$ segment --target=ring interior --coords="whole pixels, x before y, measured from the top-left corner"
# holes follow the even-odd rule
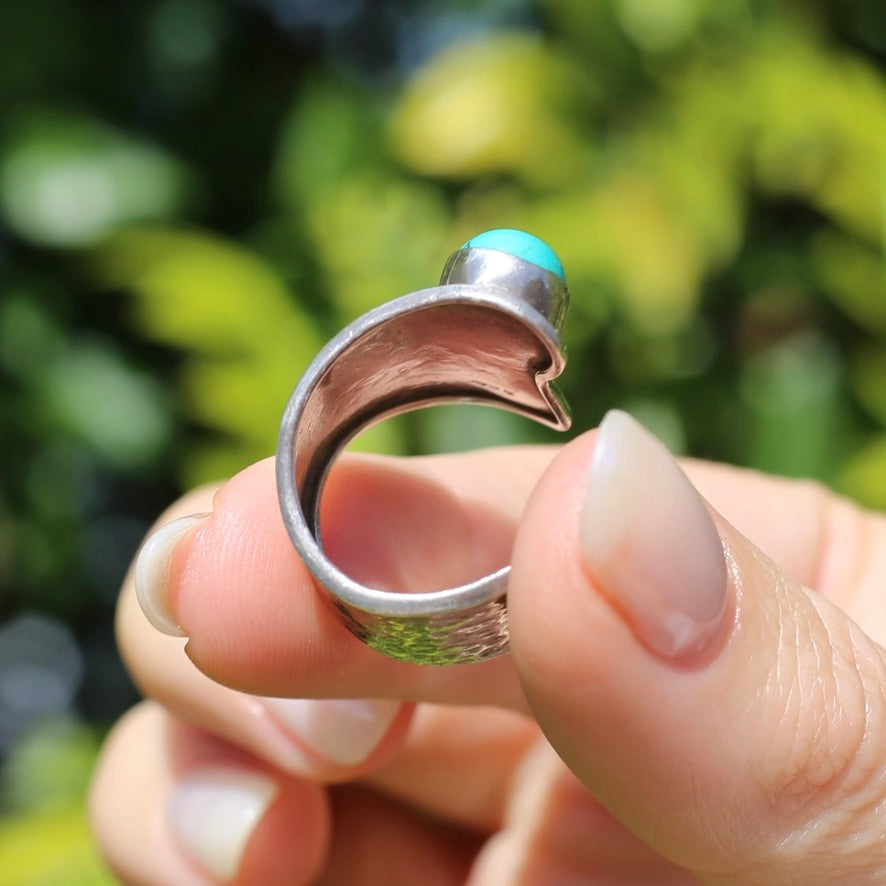
[[[331,343],[331,352],[305,377],[294,394],[281,431],[282,469],[289,476],[280,478],[284,516],[296,546],[316,577],[338,597],[365,611],[404,614],[404,608],[446,612],[501,595],[509,566],[463,587],[413,595],[366,589],[339,571],[323,554],[319,522],[319,506],[324,480],[337,455],[355,435],[372,424],[402,412],[447,402],[470,401],[512,410],[534,420],[558,428],[569,426],[565,408],[548,386],[548,380],[561,372],[563,360],[555,334],[544,318],[519,316],[502,310],[500,306],[461,299],[410,307],[356,331],[352,327]],[[293,479],[298,502],[290,501]]]

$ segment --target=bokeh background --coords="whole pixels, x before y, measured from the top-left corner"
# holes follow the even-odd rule
[[[886,507],[886,15],[878,0],[122,0],[3,0],[0,4],[0,845],[0,885],[111,883],[91,847],[83,811],[83,793],[102,733],[137,698],[114,652],[112,621],[116,590],[138,543],[154,516],[188,485],[222,477],[273,451],[278,418],[295,380],[324,340],[357,314],[396,295],[434,283],[447,254],[479,230],[508,225],[546,238],[564,260],[573,300],[565,336],[571,359],[562,383],[581,432],[615,405],[634,412],[676,451],[825,481],[870,506]],[[403,453],[552,438],[508,414],[464,407],[418,413],[378,427],[360,445]]]

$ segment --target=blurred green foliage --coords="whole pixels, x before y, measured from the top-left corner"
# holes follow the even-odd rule
[[[289,390],[321,344],[351,318],[392,297],[433,283],[448,253],[485,227],[522,227],[549,241],[565,264],[573,301],[566,334],[571,359],[562,383],[582,432],[614,405],[632,410],[676,450],[831,483],[865,504],[886,508],[886,29],[879,0],[460,0],[310,3],[306,0],[130,0],[10,0],[0,6],[0,247],[0,613],[6,621],[34,612],[81,651],[85,675],[73,700],[60,691],[41,708],[7,700],[0,716],[5,778],[0,836],[0,883],[104,882],[85,835],[81,789],[93,756],[95,733],[135,698],[114,655],[110,624],[115,590],[139,538],[164,504],[186,486],[224,476],[273,451],[276,426]],[[405,416],[371,431],[358,445],[388,453],[553,439],[507,414],[457,407]],[[5,674],[38,659],[50,686],[56,660],[24,644],[0,663]]]
[[[93,846],[83,802],[89,775],[99,745],[95,730],[68,718],[46,720],[23,736],[4,762],[3,800],[4,814],[0,822],[0,886],[102,886],[116,882],[106,870]]]

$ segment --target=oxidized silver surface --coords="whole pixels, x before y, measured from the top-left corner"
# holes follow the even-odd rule
[[[324,554],[319,529],[319,504],[325,478],[336,456],[357,433],[382,419],[424,406],[467,401],[505,408],[557,429],[569,428],[568,408],[550,382],[561,373],[566,362],[558,334],[569,301],[566,286],[560,276],[510,254],[491,249],[462,248],[448,260],[439,286],[417,291],[377,307],[347,327],[321,350],[297,385],[282,417],[277,454],[277,487],[283,518],[295,548],[353,633],[370,646],[396,659],[427,664],[467,663],[495,657],[508,649],[506,592],[509,566],[459,587],[412,594],[365,587],[339,570]]]

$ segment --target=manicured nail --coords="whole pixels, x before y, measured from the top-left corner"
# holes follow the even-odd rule
[[[262,700],[276,720],[309,750],[328,761],[341,766],[354,766],[366,760],[381,741],[401,706],[401,702],[390,700],[346,700],[267,698]]]
[[[175,787],[171,797],[168,811],[171,830],[178,845],[199,867],[221,882],[233,879],[237,873],[246,847],[253,832],[277,794],[277,785],[267,776],[239,769],[215,767],[193,771],[184,776]]]
[[[719,627],[726,604],[727,571],[720,537],[701,498],[666,448],[634,419],[622,411],[610,411],[601,424],[591,467],[590,480],[581,518],[581,544],[585,561],[601,591],[609,597],[642,642],[663,656],[676,657],[701,650]]]
[[[207,514],[187,516],[174,520],[158,529],[146,539],[139,552],[136,560],[134,578],[137,599],[146,617],[156,629],[171,636],[182,637],[187,635],[173,618],[168,599],[168,585],[172,557],[178,541],[192,528],[206,518]]]

